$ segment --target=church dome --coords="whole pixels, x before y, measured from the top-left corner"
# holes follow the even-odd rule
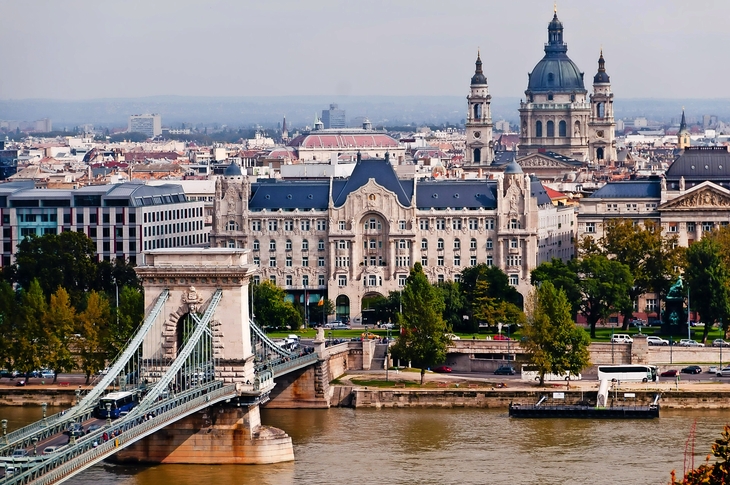
[[[524,173],[520,165],[513,159],[513,160],[506,165],[504,172],[504,174],[520,174]]]
[[[234,162],[232,162],[224,171],[224,176],[229,177],[238,176],[242,176],[242,172],[240,166]]]
[[[563,41],[563,26],[555,14],[548,27],[548,42],[545,46],[545,56],[538,63],[529,75],[528,92],[586,92],[584,85],[583,74],[567,55],[567,45]]]
[[[482,62],[480,58],[480,54],[479,52],[475,65],[476,66],[475,73],[471,79],[471,85],[487,85],[487,79],[483,73],[482,66]]]
[[[598,71],[594,78],[594,84],[610,83],[610,78],[606,72],[605,65],[605,61],[603,57],[602,51],[601,51],[598,63],[599,65]]]

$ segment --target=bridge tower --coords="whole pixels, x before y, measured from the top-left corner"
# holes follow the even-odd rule
[[[203,411],[180,420],[120,451],[113,457],[113,461],[124,462],[211,464],[262,464],[294,460],[291,438],[281,430],[261,424],[259,404],[267,401],[273,385],[273,379],[262,380],[255,371],[249,315],[249,300],[248,283],[257,266],[247,263],[248,250],[221,248],[175,248],[154,250],[146,253],[146,264],[136,269],[145,290],[145,312],[149,312],[163,291],[170,292],[161,314],[166,317],[148,332],[142,347],[142,359],[146,366],[142,373],[151,379],[164,370],[163,364],[174,360],[184,341],[185,319],[190,314],[202,314],[218,293],[220,298],[211,320],[212,357],[200,360],[207,365],[212,362],[215,379],[234,384],[239,398],[210,407]],[[208,368],[194,373],[198,378],[208,377]]]

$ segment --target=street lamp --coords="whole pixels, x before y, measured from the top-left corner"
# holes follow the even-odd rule
[[[81,392],[81,386],[79,386],[79,387],[75,392],[76,399],[76,403],[77,405],[79,404],[81,399],[80,400]]]
[[[9,444],[7,437],[7,428],[8,420],[6,419],[2,419],[1,421],[2,429],[2,433],[3,437],[5,440],[6,444]]]
[[[107,413],[107,425],[110,426],[111,426],[111,407],[112,403],[110,402],[105,403],[105,405]]]
[[[305,328],[309,327],[308,326],[308,304],[307,291],[307,287],[308,285],[306,281],[303,283],[304,289],[304,295],[305,315]]]
[[[33,445],[33,455],[36,456],[37,456],[37,446],[38,438],[34,436],[34,437],[31,438],[31,441]]]
[[[42,408],[43,418],[44,422],[46,420],[47,410],[48,405],[46,402],[42,402],[44,403],[41,403]]]

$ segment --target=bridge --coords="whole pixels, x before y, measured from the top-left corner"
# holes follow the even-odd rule
[[[76,405],[69,409],[36,422],[0,437],[0,484],[59,484],[102,460],[112,458],[125,461],[175,463],[271,463],[293,460],[292,439],[283,431],[260,424],[259,405],[269,401],[275,379],[316,364],[320,356],[312,348],[289,351],[276,344],[249,318],[248,281],[257,268],[247,262],[247,251],[240,249],[157,249],[147,253],[146,265],[136,269],[145,289],[145,317],[135,334],[109,367],[87,390],[77,393]],[[48,446],[57,446],[55,451],[45,454],[37,453]],[[79,426],[88,433],[76,432]]]

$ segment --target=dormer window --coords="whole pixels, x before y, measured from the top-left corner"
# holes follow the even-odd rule
[[[548,75],[547,79],[548,85],[552,86],[554,82],[554,74],[552,73],[548,73]],[[551,97],[548,99],[552,99]]]

